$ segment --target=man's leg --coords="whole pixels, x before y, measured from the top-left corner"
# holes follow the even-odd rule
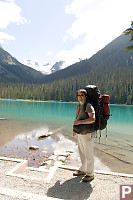
[[[86,168],[86,159],[85,154],[84,139],[84,135],[78,134],[78,148],[81,162],[81,166],[80,166],[79,170],[85,172]]]
[[[86,172],[86,174],[91,176],[94,175],[94,149],[93,151],[94,145],[94,138],[91,137],[91,134],[81,135],[79,133],[78,138],[78,145],[79,153],[82,165],[81,166],[79,170],[82,171]]]

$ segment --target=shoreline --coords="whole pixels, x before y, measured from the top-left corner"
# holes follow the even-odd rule
[[[31,119],[31,115],[27,116],[29,117],[25,119],[23,117],[24,115],[22,111],[22,115],[21,113],[21,109],[19,110],[18,111],[20,117],[20,113],[22,116],[22,118],[17,117],[17,122],[15,116],[13,120],[12,119],[13,113],[14,115],[13,109],[12,111],[10,120],[1,120],[1,146],[5,145],[5,146],[1,151],[1,147],[0,150],[0,155],[2,152],[3,156],[7,149],[8,152],[13,149],[13,153],[12,154],[16,155],[15,151],[19,148],[21,153],[24,148],[24,144],[25,145],[27,141],[32,144],[36,146],[36,139],[37,135],[43,134],[48,131],[55,131],[53,130],[59,127],[57,126],[61,126],[61,117],[63,117],[63,114],[61,113],[59,121],[55,120],[54,118],[52,119],[56,121],[52,125],[51,122],[47,123],[46,124],[45,119],[41,121],[40,120],[40,116],[41,112],[39,112],[36,118],[34,123]],[[115,172],[132,173],[133,169],[132,152],[133,144],[132,135],[128,135],[131,137],[129,137],[125,134],[119,136],[119,134],[115,133],[114,132],[111,136],[111,131],[107,140],[99,145],[98,142],[95,146],[100,148],[95,148],[95,154],[101,161],[103,163],[107,166],[109,166],[111,170]],[[70,122],[68,122],[67,128],[65,128],[61,131],[57,132],[61,134],[72,141],[74,141],[71,136],[72,131]],[[15,141],[14,138],[23,138],[23,145],[21,141]],[[56,140],[60,139],[57,135],[53,134],[53,140],[58,139]],[[23,100],[9,100],[8,98],[8,101],[24,101],[31,102],[32,101]],[[7,108],[5,108],[5,102],[4,104],[3,102],[5,110],[3,109],[3,118],[5,112]],[[33,115],[37,113],[34,112],[39,108],[35,107],[36,110],[32,110],[34,111]],[[43,115],[41,115],[42,119],[44,115],[47,115],[47,113],[43,113]],[[10,148],[7,148],[10,141],[11,141]],[[58,117],[56,112],[54,117]],[[22,147],[17,146],[16,147],[17,143]],[[64,125],[64,121],[63,120],[62,125]],[[124,124],[121,124],[122,126],[124,128]],[[114,123],[114,128],[116,128],[115,124]],[[7,99],[3,99],[4,102]],[[130,130],[129,133],[133,133]],[[34,140],[29,138],[33,138],[34,136]],[[67,114],[68,110],[67,109],[66,114]],[[25,156],[27,152],[25,151]],[[130,163],[125,163],[127,162],[132,162]],[[1,99],[1,104],[2,104],[2,100]],[[67,103],[71,103],[72,102],[67,102]],[[71,113],[71,109],[69,112]],[[27,119],[29,120],[27,123]],[[104,137],[104,133],[103,131],[103,135]],[[16,107],[12,107],[15,108],[16,110]],[[42,108],[43,110],[43,107],[39,107]],[[39,121],[36,120],[39,119]],[[20,135],[21,137],[18,136]],[[41,141],[40,144],[41,146]],[[101,148],[102,150],[99,149]]]
[[[99,158],[104,165],[110,168],[112,172],[121,173],[129,174],[133,174],[133,165],[131,163],[127,163],[121,160],[113,155],[107,153],[94,145],[94,152],[95,156]]]
[[[54,141],[54,145],[56,145],[55,153],[54,151],[50,153],[49,152],[35,151],[31,151],[27,148],[21,155],[17,154],[17,153],[13,147],[14,151],[14,152],[10,154],[7,153],[3,151],[3,154],[0,153],[0,156],[11,157],[17,158],[20,159],[24,159],[28,160],[29,166],[32,167],[40,167],[44,162],[50,160],[48,159],[52,160],[50,157],[52,157],[53,155],[53,161],[55,155],[60,152],[60,154],[63,153],[61,154],[65,153],[71,149],[72,149],[73,152],[71,153],[70,154],[65,162],[67,166],[68,165],[78,167],[80,166],[80,162],[77,145],[76,146],[76,141],[73,141],[73,142],[69,139],[68,138],[64,141],[68,143],[67,144],[69,147],[71,143],[73,146],[75,142],[75,147],[72,148],[72,146],[70,149],[64,146],[60,148],[60,145],[62,145],[60,141]],[[121,160],[112,154],[107,152],[96,146],[95,142],[94,144],[94,148],[95,164],[95,168],[96,170],[105,171],[109,171],[117,173],[132,174],[133,174],[133,166],[131,163],[127,163]],[[20,149],[18,145],[18,151],[21,151],[21,147]],[[47,138],[50,138],[47,140],[50,140],[51,136]],[[25,146],[23,146],[23,149],[25,149]],[[55,133],[54,136],[56,139]],[[45,141],[47,144],[46,138]],[[10,151],[11,151],[11,149],[7,150]]]
[[[40,100],[36,100],[24,99],[6,99],[0,98],[0,100],[11,101],[20,101],[33,102],[49,102],[62,103],[79,103],[77,100],[76,102],[70,101],[63,101],[59,100],[61,101],[51,100],[44,101]],[[119,106],[133,106],[133,104],[110,104],[109,102],[109,105],[116,106],[114,105]]]
[[[21,123],[16,126],[16,121],[13,125],[12,121],[4,120],[5,121],[0,120],[3,125],[3,134],[1,134],[1,139],[0,154],[2,156],[24,158],[28,159],[28,156],[30,162],[40,162],[42,163],[45,155],[42,151],[47,151],[47,155],[51,155],[55,152],[63,152],[69,150],[77,151],[76,143],[76,139],[69,135],[70,131],[65,132],[64,133],[65,129],[61,130],[57,129],[54,126],[51,131],[54,133],[47,138],[43,140],[38,140],[38,136],[47,131],[45,128],[40,128],[32,125],[32,131],[30,126],[24,132],[23,123],[21,131],[20,128]],[[132,143],[126,142],[124,143],[122,139],[121,144],[119,140],[114,141],[110,140],[110,138],[107,138],[107,141],[102,143],[101,139],[101,144],[97,143],[97,138],[94,143],[94,154],[105,166],[109,167],[111,171],[116,172],[129,174],[133,174],[133,168],[131,147]],[[28,150],[29,145],[39,146],[39,150],[35,152]],[[77,163],[78,154],[76,152],[72,158],[73,163]],[[120,144],[127,145],[125,149],[121,153],[123,146]],[[98,169],[103,166],[98,163],[95,164],[99,165]],[[8,128],[6,127],[8,122]],[[9,133],[6,136],[5,133]],[[15,132],[14,125],[16,129]],[[57,131],[55,133],[52,131]],[[130,162],[132,163],[127,163]]]
[[[110,156],[105,153],[100,151],[98,148],[94,147],[94,154],[96,163],[97,165],[97,162],[101,164],[98,166],[95,165],[95,170],[98,171],[102,171],[112,173],[130,174],[133,175],[133,165],[131,165],[127,163],[123,163],[122,161],[115,159],[111,156]],[[78,168],[80,166],[80,162],[75,163],[75,161],[73,160],[69,160],[69,164],[66,160],[66,162],[64,162],[64,166],[68,166],[74,168],[72,167]],[[17,159],[28,160],[28,164],[30,161],[29,159],[22,156],[22,157],[16,155],[12,156],[0,155],[0,157],[4,157]],[[48,162],[51,161],[51,167],[52,165],[52,161],[51,157],[53,156],[54,157],[53,153],[52,155],[49,155],[46,160],[40,155],[40,159],[39,162],[42,163]],[[37,165],[39,166],[34,165],[34,161],[33,160],[32,165],[27,165],[32,168],[34,168],[35,166],[36,169],[44,165],[39,164],[41,165]],[[112,161],[113,159],[113,163]],[[54,159],[53,160],[54,162]]]
[[[60,101],[50,100],[44,101],[40,100],[36,100],[22,99],[0,99],[0,101],[15,101],[28,102],[41,102],[39,103],[43,102],[46,103],[44,102],[58,103],[79,103],[77,102],[71,102],[73,101],[66,102],[68,101],[64,102],[66,101]]]
[[[70,129],[66,132],[64,128],[60,130],[54,127],[48,130],[53,132],[53,134],[43,140],[38,140],[38,136],[48,132],[46,128],[39,128],[41,125],[33,127],[28,127],[24,131],[23,124],[18,124],[16,127],[16,122],[13,124],[12,122],[6,120],[2,121],[1,119],[1,125],[3,124],[3,134],[1,134],[2,140],[1,138],[0,155],[2,156],[24,158],[28,159],[28,156],[31,163],[35,162],[38,166],[37,162],[42,162],[45,155],[42,151],[47,151],[47,155],[51,155],[55,152],[63,152],[69,150],[73,150],[74,154],[72,158],[73,164],[78,162],[77,158],[78,156],[76,144],[77,140],[67,133],[70,133]],[[124,143],[122,139],[121,143],[117,140],[113,144],[109,137],[105,143],[103,137],[100,144],[97,142],[98,138],[94,140],[94,154],[106,167],[110,168],[111,171],[116,172],[129,174],[133,174],[133,167],[131,151],[132,150],[130,142]],[[28,149],[29,145],[39,146],[39,150],[33,152]],[[129,151],[123,150],[123,156],[121,151],[123,147],[121,144],[128,145]],[[99,163],[96,163],[98,170],[104,166]],[[120,145],[117,148],[116,144],[118,145],[118,141]],[[20,129],[20,125],[22,126],[22,130]],[[5,136],[5,133],[9,133]],[[126,158],[123,161],[122,158]],[[16,129],[12,128],[15,126]],[[119,154],[117,153],[119,149]],[[131,161],[131,163],[126,163]],[[20,130],[20,132],[17,131]]]

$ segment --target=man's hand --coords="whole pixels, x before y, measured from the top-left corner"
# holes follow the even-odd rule
[[[73,132],[73,137],[77,138],[76,137],[76,132]]]
[[[73,123],[73,125],[79,125],[81,123],[79,121],[75,120]]]

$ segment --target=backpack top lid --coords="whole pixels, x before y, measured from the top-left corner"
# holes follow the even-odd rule
[[[105,103],[109,103],[110,97],[109,95],[105,94],[103,94],[102,97],[103,102]]]
[[[98,99],[102,96],[101,95],[100,91],[97,86],[93,85],[87,85],[85,88],[85,89],[87,92],[87,97],[86,101],[89,102],[91,102],[93,104],[97,103]]]

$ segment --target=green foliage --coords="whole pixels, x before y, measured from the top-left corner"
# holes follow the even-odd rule
[[[63,70],[58,71],[53,74],[46,76],[42,76],[36,79],[36,73],[35,78],[37,84],[27,84],[30,79],[33,80],[31,76],[26,77],[27,69],[23,65],[19,66],[19,72],[17,69],[17,65],[12,64],[12,66],[8,64],[4,65],[0,64],[0,98],[9,99],[24,99],[46,101],[52,100],[57,101],[77,101],[77,90],[84,87],[89,84],[93,84],[99,87],[101,93],[106,93],[110,95],[110,103],[125,104],[133,104],[133,56],[132,52],[126,53],[124,49],[129,43],[129,36],[122,35],[108,45],[103,49],[89,59],[84,60],[69,67]],[[12,80],[17,83],[1,83],[5,80],[1,78],[12,75]],[[22,81],[17,81],[17,78]]]
[[[123,32],[125,35],[130,35],[131,37],[130,41],[133,41],[133,20],[131,23],[131,27],[127,29]],[[133,50],[133,45],[130,45],[124,49],[127,49],[127,53],[128,52],[132,50]]]
[[[110,95],[110,103],[127,104],[133,104],[133,68],[127,67],[128,68],[123,67],[119,68],[116,67],[116,69],[112,71],[112,70],[102,72],[97,75],[96,73],[90,73],[92,74],[87,73],[73,77],[56,81],[50,83],[42,84],[17,84],[1,83],[0,86],[0,98],[9,99],[25,99],[34,100],[47,101],[51,100],[58,101],[77,101],[77,91],[79,88],[83,88],[87,85],[89,84],[93,84],[97,85],[102,93],[106,93]]]
[[[127,52],[131,51],[132,49],[133,51],[133,46],[129,46],[124,49],[127,49]]]

